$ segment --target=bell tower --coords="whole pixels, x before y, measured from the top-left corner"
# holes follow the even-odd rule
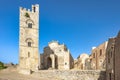
[[[20,20],[19,25],[19,72],[25,74],[30,74],[32,70],[33,71],[34,71],[38,70],[39,64],[39,6],[37,3],[36,5],[32,5],[32,10],[20,7],[20,15],[19,22]]]

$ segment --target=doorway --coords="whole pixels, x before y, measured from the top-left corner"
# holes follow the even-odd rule
[[[48,70],[50,68],[52,68],[52,61],[50,57],[48,57],[47,60],[47,66]]]

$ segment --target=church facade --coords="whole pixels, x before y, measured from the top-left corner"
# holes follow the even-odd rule
[[[74,62],[74,60],[66,46],[67,45],[61,44],[60,44],[56,41],[51,41],[53,42],[49,42],[48,46],[44,48],[44,52],[45,53],[41,54],[41,58],[39,59],[41,59],[42,69],[57,69],[62,70],[60,69],[64,70],[68,70],[72,68],[73,68]]]

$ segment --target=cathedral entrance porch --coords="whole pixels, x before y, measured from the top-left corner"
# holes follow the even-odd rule
[[[52,68],[52,61],[50,57],[48,57],[47,60],[47,69]]]
[[[46,64],[47,62],[46,67],[46,69],[55,69],[56,65],[55,67],[55,61],[56,63],[55,59],[55,55],[51,54],[47,57],[46,62],[47,60]]]

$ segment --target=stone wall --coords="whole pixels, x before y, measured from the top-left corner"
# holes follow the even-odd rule
[[[115,73],[114,69],[115,65],[114,64],[114,59],[115,55],[114,57],[115,53],[114,54],[115,51],[114,46],[115,42],[115,38],[110,38],[108,41],[108,45],[106,51],[106,80],[111,80],[109,79],[114,80],[114,71]]]
[[[85,70],[88,65],[84,65],[87,64],[85,62],[87,61],[85,60],[89,58],[89,55],[85,53],[81,54],[77,59],[77,61],[75,65],[77,64],[77,66],[75,68],[82,70]]]
[[[93,49],[92,50],[91,57],[90,55],[91,63],[91,68],[94,70],[104,70],[106,66],[106,60],[105,62],[106,54],[106,49],[108,41],[107,43],[107,41],[105,42],[102,44],[101,44],[97,47]]]
[[[58,43],[58,41],[51,41],[50,43],[49,41],[48,47],[47,45],[44,49],[44,53],[42,55],[44,56],[41,56],[41,62],[43,62],[43,65],[40,66],[43,66],[43,69],[55,69],[64,70],[68,70],[72,68],[73,68],[74,64],[74,62],[73,57],[72,57],[70,52],[67,48],[66,45]]]
[[[36,5],[32,5],[32,10],[20,7],[20,11],[19,20],[20,24],[19,22],[19,66],[20,74],[22,71],[24,75],[25,74],[27,73],[28,75],[28,70],[30,73],[30,70],[34,71],[38,70],[39,64],[39,44],[38,46],[39,42],[39,6],[37,3]]]
[[[41,71],[33,73],[32,76],[36,77],[34,76],[39,77],[44,77],[48,78],[52,80],[105,80],[105,71],[101,71],[95,70],[97,71],[93,70],[41,70]]]
[[[114,57],[115,61],[114,63],[115,63],[114,67],[115,65],[115,73],[114,71],[115,75],[114,73],[115,77],[115,80],[120,80],[120,30],[116,38],[115,43],[115,54],[114,52],[115,56],[115,59]],[[111,80],[112,80],[112,79],[111,78]]]

